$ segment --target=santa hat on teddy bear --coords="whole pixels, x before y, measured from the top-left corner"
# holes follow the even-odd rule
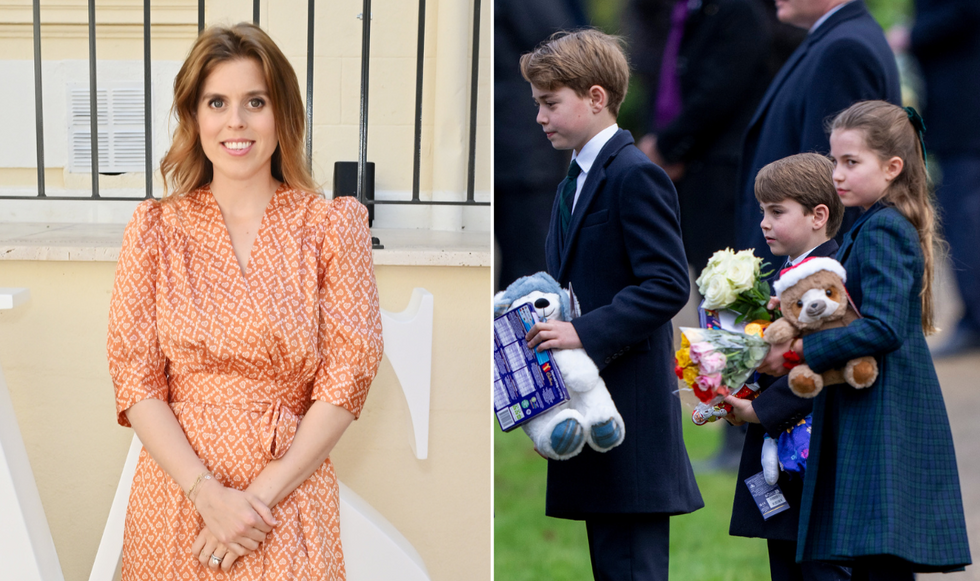
[[[846,272],[842,265],[836,260],[826,257],[812,257],[806,259],[795,265],[785,269],[780,272],[780,278],[774,282],[773,287],[777,295],[781,298],[782,293],[785,289],[793,287],[803,279],[820,271],[829,271],[837,275],[841,278],[842,282],[846,282]]]

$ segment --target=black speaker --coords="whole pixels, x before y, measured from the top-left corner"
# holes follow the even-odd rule
[[[357,196],[358,161],[336,161],[334,167],[333,196]],[[375,183],[375,162],[366,162],[365,167],[365,199],[374,201]],[[374,204],[366,204],[369,214],[369,226],[373,226],[374,212]]]

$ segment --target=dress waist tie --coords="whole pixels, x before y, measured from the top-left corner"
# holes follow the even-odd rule
[[[263,448],[270,458],[274,460],[282,458],[291,445],[296,433],[301,416],[295,414],[289,406],[283,405],[281,401],[277,401],[268,405],[260,420],[260,428],[263,440]]]

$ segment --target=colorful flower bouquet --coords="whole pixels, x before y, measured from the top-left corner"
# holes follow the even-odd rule
[[[695,409],[692,418],[696,424],[701,425],[725,416],[732,408],[722,401],[726,395],[733,394],[737,397],[750,398],[755,396],[758,388],[755,384],[745,385],[767,354],[770,347],[761,337],[718,329],[703,329],[682,327],[681,349],[675,353],[675,373],[695,395],[700,402]]]
[[[779,316],[778,311],[770,311],[766,308],[770,298],[771,288],[766,280],[773,272],[761,272],[763,268],[768,266],[750,250],[735,252],[727,248],[714,253],[696,282],[704,299],[701,308],[716,311],[725,309],[733,311],[739,315],[734,321],[737,326],[746,321],[758,322],[763,321],[771,322]]]

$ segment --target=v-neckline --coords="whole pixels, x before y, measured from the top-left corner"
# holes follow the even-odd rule
[[[276,189],[263,210],[255,237],[248,252],[248,260],[244,268],[236,255],[231,235],[226,223],[220,206],[211,190],[210,185],[206,186],[208,196],[216,216],[215,222],[219,225],[223,233],[221,237],[224,241],[224,252],[237,271],[241,281],[247,284],[251,268],[258,253],[262,236],[266,228],[270,211],[276,203],[280,194],[285,188],[285,183],[281,183]]]

